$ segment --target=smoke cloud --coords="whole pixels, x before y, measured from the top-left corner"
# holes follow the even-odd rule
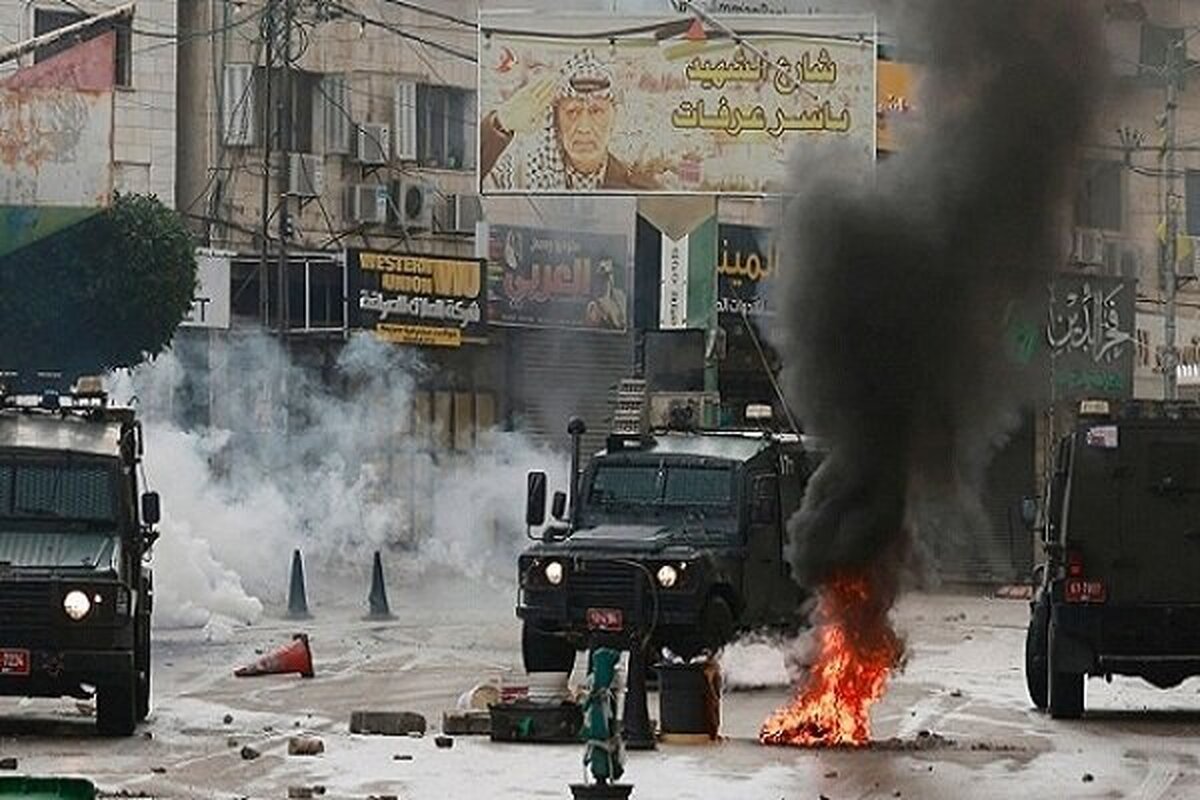
[[[778,344],[785,361],[785,386],[808,431],[824,436],[832,449],[812,479],[802,509],[790,522],[795,573],[804,585],[819,585],[846,571],[869,576],[884,615],[896,590],[899,568],[924,508],[969,508],[991,453],[1017,421],[1016,411],[1032,397],[1032,387],[1005,355],[1005,329],[1016,308],[1044,296],[1046,281],[1061,255],[1058,233],[1073,167],[1101,90],[1101,45],[1086,3],[1073,0],[915,0],[886,7],[902,25],[897,39],[922,52],[923,84],[919,103],[920,129],[868,177],[827,154],[797,164],[784,238],[786,304]]]
[[[163,501],[162,536],[155,548],[156,625],[198,627],[253,622],[263,614],[263,605],[283,603],[289,555],[295,547],[304,551],[310,600],[341,604],[362,602],[367,588],[360,578],[352,595],[327,589],[347,575],[365,576],[373,550],[382,550],[391,574],[414,583],[431,570],[453,573],[469,580],[511,580],[516,554],[524,543],[524,485],[527,470],[544,469],[566,481],[566,456],[530,445],[520,433],[480,431],[474,450],[458,451],[438,445],[408,424],[418,380],[428,369],[408,351],[384,344],[369,336],[353,337],[329,365],[301,365],[266,334],[226,336],[209,354],[211,372],[201,373],[174,350],[109,383],[115,401],[133,400],[146,430],[145,468],[150,488],[160,491]],[[207,418],[203,426],[185,425],[183,421]]]

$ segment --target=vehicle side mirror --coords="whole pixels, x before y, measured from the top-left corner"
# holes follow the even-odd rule
[[[561,491],[557,491],[552,495],[551,506],[551,516],[556,520],[562,521],[565,517],[566,511],[567,497],[565,492]]]
[[[144,525],[151,526],[160,522],[161,514],[160,495],[156,492],[150,491],[142,494],[141,499],[141,518]]]
[[[1026,529],[1032,531],[1036,525],[1038,514],[1038,502],[1036,497],[1024,497],[1020,503],[1020,517]]]
[[[547,481],[546,473],[542,471],[530,471],[527,476],[526,525],[532,528],[544,524],[546,515]]]

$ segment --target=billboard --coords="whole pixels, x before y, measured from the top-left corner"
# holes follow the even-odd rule
[[[480,191],[487,193],[765,193],[778,190],[795,149],[836,142],[868,168],[876,150],[874,17],[743,16],[715,26],[680,17],[603,17],[506,14],[484,16],[481,30],[479,164]]]
[[[488,276],[489,321],[493,324],[529,327],[625,331],[628,325],[629,243],[625,235],[597,233],[496,224],[486,226],[489,259]]]
[[[878,74],[877,89],[878,115],[878,147],[880,151],[890,152],[898,149],[899,143],[896,128],[916,119],[916,89],[920,76],[917,67],[906,63],[890,61],[880,61],[877,65]]]
[[[347,260],[350,306],[350,326],[370,330],[383,340],[405,345],[457,347],[470,340],[481,341],[487,334],[485,266],[483,260],[428,256],[353,249],[347,252]]]

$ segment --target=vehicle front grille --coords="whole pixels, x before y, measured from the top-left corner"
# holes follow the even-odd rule
[[[575,564],[568,579],[568,596],[570,606],[576,608],[609,607],[629,609],[635,605],[637,595],[639,570],[635,566],[605,561],[582,561]]]
[[[13,581],[0,583],[0,630],[38,628],[51,624],[52,607],[50,583]]]

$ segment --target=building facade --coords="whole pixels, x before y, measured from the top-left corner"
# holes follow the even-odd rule
[[[176,182],[176,36],[177,4],[174,0],[138,0],[131,18],[106,26],[97,26],[0,66],[0,77],[58,54],[67,47],[114,29],[116,33],[115,92],[113,114],[113,189],[119,192],[155,194],[167,205],[174,205]],[[3,0],[0,4],[0,42],[11,44],[24,41],[117,7],[116,3],[87,0]]]

